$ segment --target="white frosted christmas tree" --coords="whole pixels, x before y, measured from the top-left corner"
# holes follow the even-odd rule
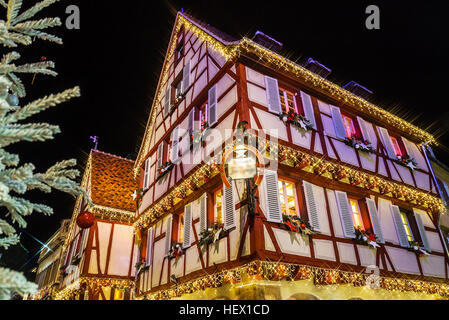
[[[53,61],[41,61],[36,63],[22,64],[15,63],[21,58],[17,50],[18,46],[30,46],[34,40],[46,40],[61,44],[62,39],[42,31],[48,28],[60,26],[61,22],[59,18],[51,18],[33,19],[36,14],[59,0],[45,0],[37,3],[29,9],[22,12],[22,0],[0,0],[0,10],[6,11],[6,17],[0,16],[0,44],[6,51],[0,62],[0,248],[6,249],[18,243],[19,239],[15,227],[26,228],[27,224],[24,218],[34,212],[48,215],[52,214],[52,209],[45,205],[30,202],[24,198],[26,192],[35,189],[48,193],[55,189],[77,196],[84,192],[74,180],[80,174],[75,168],[76,160],[61,161],[43,173],[34,173],[35,167],[32,163],[21,164],[19,155],[8,153],[7,148],[13,144],[24,142],[35,142],[53,139],[55,134],[60,132],[59,127],[45,123],[27,123],[23,121],[31,116],[80,95],[80,91],[77,87],[21,105],[26,95],[25,86],[17,75],[26,73],[56,76]],[[38,287],[33,283],[28,282],[22,274],[5,268],[0,268],[0,300],[10,298],[11,291],[19,294],[34,293]]]

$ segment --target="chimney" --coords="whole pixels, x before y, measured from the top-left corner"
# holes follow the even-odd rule
[[[370,90],[362,86],[356,82],[354,81],[350,81],[350,82],[343,86],[343,88],[353,93],[358,96],[367,100],[372,96],[373,92]]]
[[[310,71],[319,75],[324,78],[325,78],[333,71],[317,61],[311,58],[310,57],[304,65],[304,67]]]
[[[256,32],[252,39],[255,42],[273,51],[278,53],[282,48],[283,44],[260,31],[256,31]]]

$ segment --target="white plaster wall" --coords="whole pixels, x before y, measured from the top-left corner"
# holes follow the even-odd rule
[[[133,243],[133,227],[127,225],[115,224],[114,229],[111,249],[109,267],[108,274],[112,275],[123,276],[127,276],[128,274],[130,264],[132,259],[131,255]]]

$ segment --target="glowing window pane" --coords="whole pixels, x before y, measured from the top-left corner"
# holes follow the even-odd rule
[[[215,197],[215,210],[216,222],[221,224],[223,222],[222,202],[222,191],[220,190],[216,192]]]
[[[349,199],[350,204],[353,216],[353,223],[355,228],[357,229],[364,230],[363,220],[362,219],[359,206],[358,201],[353,199]]]
[[[178,242],[183,242],[184,223],[184,214],[182,214],[179,216],[178,231]]]
[[[350,117],[343,115],[342,114],[342,118],[345,129],[346,135],[349,138],[351,138],[356,135],[356,132],[353,121]]]
[[[393,145],[395,152],[397,156],[403,156],[403,154],[398,141],[395,137],[390,136],[391,141]]]
[[[405,229],[408,240],[409,241],[414,241],[414,240],[413,236],[411,232],[410,225],[409,225],[407,217],[405,213],[401,212],[401,218],[404,228]]]
[[[297,215],[297,209],[294,184],[290,183],[291,182],[283,181],[279,180],[278,182],[280,198],[281,208],[283,214],[290,215],[294,216]]]
[[[297,113],[295,98],[293,93],[287,90],[283,89],[279,89],[280,100],[281,104],[282,111],[283,111],[287,113],[290,111]]]

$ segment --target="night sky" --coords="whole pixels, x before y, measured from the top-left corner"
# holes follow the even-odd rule
[[[374,91],[372,102],[391,111],[436,135],[442,144],[449,146],[449,137],[446,133],[448,127],[449,115],[446,105],[449,46],[447,39],[449,28],[447,22],[449,5],[439,1],[425,1],[416,6],[408,1],[291,1],[244,1],[199,1],[165,1],[129,0],[121,2],[99,0],[91,1],[60,1],[39,15],[66,18],[65,9],[69,4],[77,4],[81,12],[81,30],[68,30],[63,27],[53,30],[64,39],[64,46],[40,42],[22,51],[22,63],[40,60],[42,56],[54,61],[59,76],[55,78],[39,75],[31,87],[32,74],[22,77],[29,93],[21,102],[22,106],[29,101],[79,85],[82,91],[82,97],[37,115],[30,120],[60,125],[62,132],[54,140],[42,143],[21,143],[7,150],[20,153],[22,162],[33,162],[41,172],[59,160],[77,158],[82,173],[92,145],[89,136],[99,136],[99,150],[125,157],[136,157],[144,132],[176,13],[180,9],[236,37],[247,36],[251,38],[257,29],[285,44],[282,54],[301,63],[312,57],[333,70],[328,78],[341,86],[352,80]],[[50,217],[35,214],[27,219],[29,226],[25,231],[44,242],[54,233],[62,219],[71,217],[75,200],[67,195],[56,191],[51,194],[29,193],[29,199],[42,202],[53,207],[56,213]],[[9,267],[20,269],[41,246],[27,234],[22,234],[22,244],[29,254],[20,246],[12,249],[2,257]],[[381,15],[381,30],[367,30],[365,26],[365,8],[371,4],[378,4]],[[436,155],[449,165],[449,151],[439,149]],[[37,256],[21,269],[26,271],[35,266]],[[23,7],[27,8],[35,1],[25,0]]]

